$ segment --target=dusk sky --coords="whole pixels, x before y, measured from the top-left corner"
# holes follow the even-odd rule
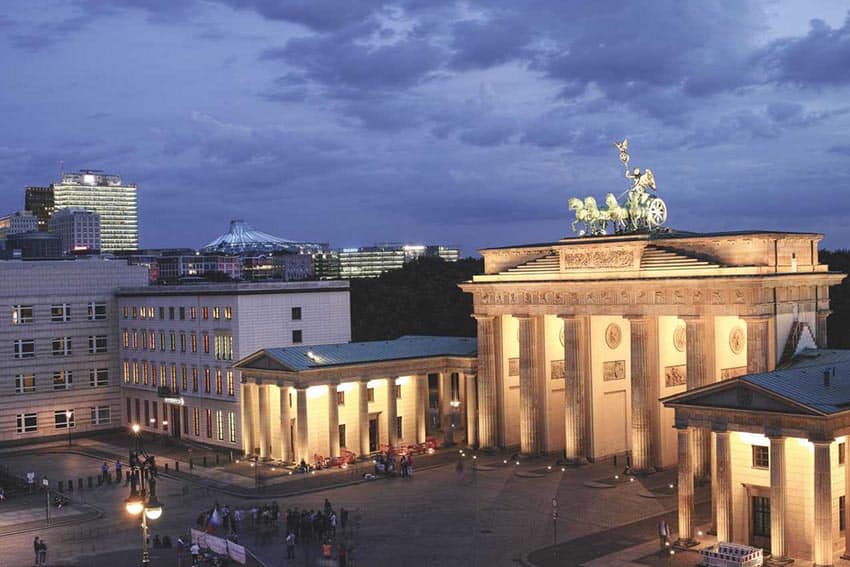
[[[242,218],[259,230],[290,239],[328,242],[337,247],[396,241],[458,244],[467,255],[482,247],[556,240],[571,234],[568,197],[622,192],[628,187],[612,141],[629,137],[633,165],[651,168],[669,211],[668,227],[699,231],[761,229],[824,232],[826,248],[850,247],[850,16],[847,1],[744,2],[501,0],[383,2],[379,0],[3,0],[0,15],[0,213],[22,208],[25,185],[46,185],[58,178],[60,159],[68,172],[88,167],[116,173],[139,186],[141,243],[143,247],[201,246],[226,230],[229,219]]]

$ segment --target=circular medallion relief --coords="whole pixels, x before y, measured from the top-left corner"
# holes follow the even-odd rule
[[[564,329],[562,325],[559,332],[559,340],[562,347],[566,346],[565,345],[565,338]]]
[[[608,347],[612,349],[616,349],[619,345],[622,337],[622,333],[620,327],[616,323],[612,323],[607,326],[605,333],[605,340]]]
[[[674,331],[673,338],[673,344],[676,350],[680,352],[684,352],[686,347],[686,327],[682,325],[683,326],[677,326]]]
[[[739,354],[743,351],[745,344],[745,339],[744,332],[741,327],[734,327],[731,331],[729,337],[729,344],[731,351],[735,354]]]

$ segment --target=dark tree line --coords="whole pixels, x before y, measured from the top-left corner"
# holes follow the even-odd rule
[[[411,334],[424,335],[475,336],[475,322],[472,318],[472,297],[459,289],[458,284],[471,279],[473,275],[483,273],[483,260],[469,258],[450,263],[438,258],[420,258],[406,264],[403,268],[384,273],[379,278],[351,279],[352,341],[385,340]]]
[[[831,309],[833,313],[828,320],[828,328],[827,335],[830,348],[837,348],[850,349],[850,276],[839,285],[830,288]],[[831,271],[841,272],[845,274],[850,274],[850,250],[840,249],[835,251],[823,250],[818,253],[820,261],[827,264]]]

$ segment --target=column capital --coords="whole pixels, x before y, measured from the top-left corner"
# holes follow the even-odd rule
[[[832,313],[833,315],[834,311],[830,309],[825,309],[827,310],[818,310],[816,314],[817,317],[822,318],[828,318]]]
[[[815,446],[815,447],[819,447],[824,446],[828,447],[836,440],[832,439],[819,438],[810,438],[807,440]]]
[[[768,323],[772,317],[771,315],[763,314],[743,314],[738,317],[748,323],[757,323],[761,322]]]
[[[730,432],[728,428],[728,423],[724,422],[711,422],[711,431],[719,435],[722,434],[729,434]]]
[[[478,321],[490,321],[494,320],[496,316],[495,315],[476,313],[474,313],[470,315],[470,316]]]
[[[706,320],[707,316],[703,314],[680,314],[677,318],[681,319],[687,323],[689,322],[694,323],[703,322]]]
[[[583,316],[578,314],[572,313],[560,313],[562,314],[557,314],[556,317],[563,320],[569,320],[573,321],[578,320]]]
[[[511,314],[512,317],[519,320],[527,320],[534,319],[539,316],[526,313],[518,313],[514,314]]]
[[[780,428],[773,428],[769,427],[765,429],[764,436],[771,440],[775,439],[778,440],[787,438],[787,437]]]
[[[633,314],[626,314],[622,315],[623,318],[631,322],[636,321],[647,321],[651,319],[653,315],[638,313]]]

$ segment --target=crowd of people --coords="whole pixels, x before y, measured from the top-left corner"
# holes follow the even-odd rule
[[[337,559],[340,567],[344,567],[351,564],[352,548],[338,535],[345,532],[349,522],[349,511],[341,506],[338,515],[328,499],[325,499],[321,510],[312,510],[287,509],[285,514],[286,522],[286,535],[284,540],[286,547],[286,558],[294,561],[296,546],[299,543],[305,546],[316,545],[321,545],[322,556],[326,559]]]
[[[228,504],[220,505],[217,501],[210,510],[200,513],[195,523],[199,530],[228,539],[239,544],[239,536],[246,530],[251,530],[265,542],[274,534],[278,532],[278,522],[280,511],[277,502],[273,502],[266,504],[240,508],[231,508]]]
[[[408,478],[412,476],[413,472],[413,456],[410,454],[402,454],[398,460],[396,458],[396,452],[381,452],[375,459],[375,474],[393,476],[397,474],[404,478]]]

